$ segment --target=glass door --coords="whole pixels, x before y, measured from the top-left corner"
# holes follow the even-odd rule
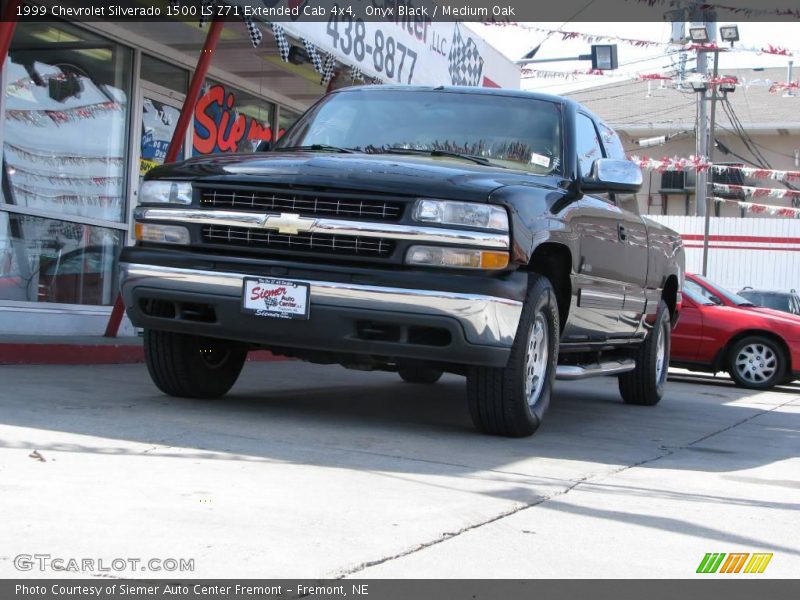
[[[139,182],[149,170],[164,163],[167,151],[178,121],[184,97],[171,93],[166,93],[156,85],[143,81],[140,90],[141,121],[139,129],[140,140],[139,149]],[[187,132],[179,157],[179,161],[189,156],[188,151],[191,146],[191,126]]]

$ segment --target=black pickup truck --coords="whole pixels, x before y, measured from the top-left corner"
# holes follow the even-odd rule
[[[655,405],[664,393],[672,327],[679,315],[684,268],[683,246],[677,233],[639,216],[632,195],[641,187],[641,171],[625,157],[618,136],[596,116],[567,98],[507,90],[375,86],[344,89],[321,98],[269,151],[198,158],[152,169],[141,186],[135,217],[136,243],[121,254],[121,290],[131,322],[144,329],[146,360],[152,380],[167,395],[214,398],[225,394],[237,379],[249,349],[267,349],[276,354],[356,369],[397,371],[406,382],[434,384],[444,371],[466,376],[468,404],[475,426],[487,433],[523,437],[536,431],[550,402],[554,379],[576,379],[596,375],[618,375],[621,397],[630,404]]]

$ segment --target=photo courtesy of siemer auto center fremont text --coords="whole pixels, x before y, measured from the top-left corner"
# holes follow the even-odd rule
[[[797,0],[497,0],[0,0],[0,600],[237,600],[370,598],[374,600],[623,600],[786,600],[800,597],[800,18]]]

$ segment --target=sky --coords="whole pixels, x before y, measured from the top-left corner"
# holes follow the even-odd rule
[[[762,68],[786,67],[789,60],[794,60],[793,80],[800,79],[800,23],[738,23],[734,21],[720,21],[718,25],[734,24],[739,26],[740,41],[734,46],[762,48],[769,44],[786,48],[794,53],[794,57],[777,56],[747,52],[720,53],[720,72],[733,68]],[[520,24],[562,31],[572,31],[596,35],[607,35],[661,42],[669,42],[671,25],[665,22],[637,23],[593,23],[574,22]],[[510,59],[516,60],[545,39],[548,34],[516,27],[502,27],[478,24],[469,24],[473,29]],[[664,47],[639,48],[617,41],[619,68],[617,73],[663,73],[671,67],[672,58],[664,54],[669,50]],[[556,94],[613,82],[610,77],[584,75],[573,81],[537,78],[523,79],[520,86],[524,89]],[[535,58],[551,58],[570,57],[590,53],[590,44],[580,38],[565,41],[557,33],[546,39]],[[589,61],[571,61],[529,65],[535,69],[558,71],[586,70],[592,66]]]

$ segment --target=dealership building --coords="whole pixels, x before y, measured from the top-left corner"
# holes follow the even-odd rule
[[[69,22],[53,20],[45,22],[24,19],[16,24],[0,77],[0,146],[2,150],[2,186],[0,196],[0,335],[100,335],[104,330],[117,295],[116,256],[132,238],[132,215],[141,178],[151,168],[163,162],[210,27],[194,21]],[[366,83],[450,84],[519,87],[519,69],[466,26],[455,23],[382,22],[365,24],[365,39],[388,41],[407,50],[404,72],[395,64],[392,70],[344,42],[345,26],[331,29],[329,22],[272,24],[235,19],[224,23],[179,156],[183,158],[219,153],[255,151],[260,142],[274,140],[329,88]],[[135,333],[125,319],[120,334]]]

